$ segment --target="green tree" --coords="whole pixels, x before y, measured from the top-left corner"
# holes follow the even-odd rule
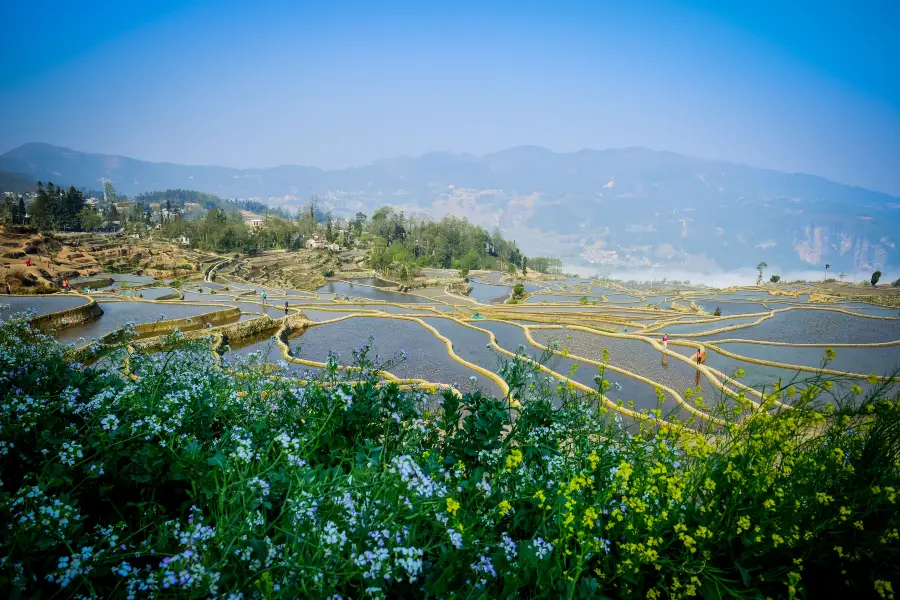
[[[523,277],[527,276],[527,266],[528,262],[527,257],[523,256],[522,259],[522,273]]]
[[[114,205],[117,201],[117,193],[113,185],[108,181],[104,181],[104,201],[109,204],[113,204]]]
[[[780,280],[780,276],[776,274],[771,276],[769,281],[772,283],[778,283]]]
[[[758,274],[757,285],[760,285],[761,282],[763,277],[763,273],[764,269],[768,267],[767,263],[763,262],[760,262],[756,267],[757,271],[758,269]]]
[[[872,274],[871,279],[871,284],[872,286],[876,286],[882,275],[882,273],[879,269]]]
[[[824,269],[825,275],[824,280],[828,281],[827,280],[827,272],[831,265],[826,263],[825,266],[825,271]]]
[[[98,229],[103,225],[103,217],[94,210],[88,207],[83,207],[79,213],[79,219],[82,229],[86,231],[92,231]]]

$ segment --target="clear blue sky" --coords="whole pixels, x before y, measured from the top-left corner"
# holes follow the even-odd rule
[[[295,163],[340,168],[389,157],[443,150],[481,154],[521,144],[543,145],[558,151],[639,145],[789,171],[801,171],[900,195],[900,66],[895,32],[900,31],[900,3],[895,1],[807,2],[758,0],[754,2],[596,1],[577,2],[479,1],[256,2],[147,0],[84,2],[4,2],[0,8],[0,153],[28,141],[43,141],[88,151],[120,154],[148,160],[247,167]]]

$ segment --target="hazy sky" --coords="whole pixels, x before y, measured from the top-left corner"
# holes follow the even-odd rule
[[[545,2],[448,1],[268,2],[141,0],[90,2],[31,0],[0,5],[0,153],[28,141],[43,141],[87,151],[121,154],[147,160],[246,167],[298,164],[337,167],[364,164],[375,159],[443,150],[481,154],[521,144],[543,145],[558,151],[637,145],[791,171],[801,171],[900,195],[900,64],[895,36],[900,27],[900,3],[891,0],[710,2],[623,1]]]

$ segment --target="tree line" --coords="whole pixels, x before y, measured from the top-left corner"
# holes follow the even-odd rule
[[[360,233],[365,231],[370,241],[370,263],[372,267],[381,270],[398,270],[408,272],[421,267],[454,268],[466,271],[477,269],[499,269],[504,270],[523,268],[528,262],[514,241],[504,239],[498,227],[489,232],[463,218],[449,216],[437,221],[405,217],[403,212],[397,212],[389,205],[376,210],[369,221],[364,213],[357,213],[350,227]]]

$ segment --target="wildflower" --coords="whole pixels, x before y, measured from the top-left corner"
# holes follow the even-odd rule
[[[534,499],[538,500],[538,506],[542,506],[545,504],[546,500],[545,494],[544,494],[543,490],[538,490],[533,496]]]
[[[501,516],[505,516],[512,508],[510,501],[503,499],[498,506],[498,511]]]
[[[600,461],[600,459],[596,452],[592,452],[588,457],[589,462],[590,461],[592,470],[597,468],[597,466]]]
[[[541,560],[548,556],[553,552],[553,545],[539,537],[536,537],[531,544],[537,558]]]
[[[515,469],[518,465],[522,463],[523,457],[522,452],[517,449],[512,449],[506,459],[506,470],[511,471]]]
[[[450,539],[451,544],[454,548],[459,549],[463,546],[463,537],[461,533],[453,529],[447,529],[447,533]]]
[[[460,503],[454,499],[448,497],[446,500],[446,509],[448,513],[455,517],[457,512],[460,507]]]
[[[583,518],[583,523],[586,528],[590,529],[594,527],[595,523],[599,517],[598,513],[596,511],[593,507],[588,507],[585,511]]]
[[[879,596],[887,600],[894,600],[894,593],[892,588],[892,584],[890,581],[880,580],[876,580],[874,583],[874,587]]]

